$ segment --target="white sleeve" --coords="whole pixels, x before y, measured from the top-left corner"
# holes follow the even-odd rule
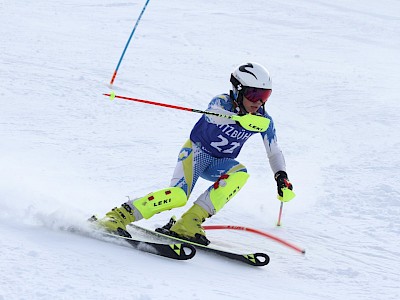
[[[275,135],[273,139],[269,139],[267,135],[266,134],[263,138],[263,142],[267,153],[267,158],[268,156],[270,166],[274,174],[279,171],[286,171],[286,165],[285,161],[284,156],[277,142],[276,137]]]

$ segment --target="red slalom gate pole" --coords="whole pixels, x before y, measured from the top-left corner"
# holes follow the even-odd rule
[[[247,227],[242,226],[228,225],[207,225],[202,227],[206,230],[216,230],[221,229],[238,230],[245,231],[253,233],[269,238],[286,246],[300,253],[305,254],[305,249],[303,249],[295,245],[273,235],[259,230]]]

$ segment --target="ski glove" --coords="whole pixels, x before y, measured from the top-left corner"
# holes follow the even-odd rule
[[[293,189],[293,187],[289,180],[286,172],[284,171],[278,171],[275,175],[275,179],[277,183],[277,187],[278,195],[279,195],[278,199],[285,202],[289,201],[295,196],[291,197],[284,197],[284,192],[283,194],[284,189],[294,190]],[[286,198],[290,198],[291,199],[286,199]]]

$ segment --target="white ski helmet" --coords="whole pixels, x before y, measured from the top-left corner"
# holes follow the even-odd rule
[[[242,64],[236,67],[231,76],[231,81],[233,88],[239,91],[244,87],[251,87],[265,89],[272,89],[272,81],[269,73],[267,69],[261,65],[253,62],[253,63]]]

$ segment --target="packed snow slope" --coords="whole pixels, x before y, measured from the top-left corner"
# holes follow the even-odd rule
[[[392,0],[242,1],[151,0],[123,60],[114,85],[117,94],[201,109],[205,109],[212,96],[230,91],[229,74],[237,64],[257,61],[269,68],[273,81],[273,93],[266,106],[275,121],[279,141],[286,158],[288,173],[298,197],[283,206],[282,227],[276,228],[280,202],[276,199],[276,188],[260,137],[252,137],[237,160],[246,165],[251,176],[246,186],[222,211],[205,223],[239,225],[261,229],[307,249],[305,257],[268,239],[244,232],[210,231],[208,235],[211,240],[239,251],[265,251],[271,255],[271,264],[262,268],[253,268],[200,252],[191,261],[182,262],[165,259],[118,245],[60,231],[61,226],[81,224],[94,213],[101,215],[131,197],[139,197],[168,185],[180,149],[200,115],[122,100],[112,101],[101,95],[110,91],[108,84],[145,1],[85,0],[24,1],[4,0],[0,2],[0,65],[1,104],[0,113],[0,299],[325,299],[399,299],[400,168],[399,107],[400,2]],[[210,183],[200,180],[187,206],[138,223],[149,228],[161,225],[173,214],[179,216]]]

